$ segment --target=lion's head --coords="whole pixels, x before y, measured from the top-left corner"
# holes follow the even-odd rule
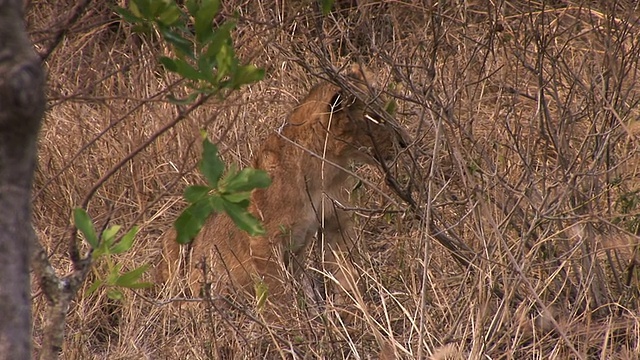
[[[291,125],[307,123],[311,122],[315,128],[313,137],[317,142],[313,149],[317,154],[325,156],[331,160],[341,164],[348,160],[353,160],[371,163],[393,159],[398,153],[399,148],[407,146],[408,136],[396,122],[391,113],[385,110],[386,104],[380,93],[376,90],[372,74],[361,66],[355,65],[347,75],[339,82],[340,86],[327,83],[320,85],[313,89],[309,95],[296,110],[291,118]]]

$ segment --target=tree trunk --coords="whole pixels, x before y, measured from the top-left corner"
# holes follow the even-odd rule
[[[0,0],[0,319],[0,359],[31,359],[31,303],[29,270],[30,254],[32,246],[31,211],[31,188],[36,159],[36,140],[45,104],[43,90],[44,78],[40,60],[36,55],[26,34],[23,18],[23,2],[19,0]]]

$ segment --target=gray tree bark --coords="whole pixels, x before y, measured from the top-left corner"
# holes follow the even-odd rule
[[[33,231],[31,227],[31,188],[36,159],[36,142],[45,104],[43,89],[44,77],[40,59],[35,53],[26,34],[23,17],[23,2],[19,0],[0,0],[0,359],[31,359],[31,306],[29,266],[33,237]]]

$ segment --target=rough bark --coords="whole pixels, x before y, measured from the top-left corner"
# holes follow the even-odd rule
[[[35,240],[34,244],[33,265],[34,271],[48,303],[43,330],[44,337],[42,346],[39,350],[39,354],[38,358],[44,360],[51,360],[59,358],[62,353],[64,340],[64,332],[66,321],[67,312],[71,303],[74,299],[77,292],[84,282],[91,267],[91,253],[81,259],[73,259],[74,269],[70,274],[63,277],[58,277],[55,271],[49,262],[47,253],[39,242]]]
[[[33,241],[31,223],[31,188],[36,159],[36,142],[44,108],[43,82],[44,78],[40,60],[36,55],[25,31],[21,0],[0,0],[0,315],[0,359],[31,359],[31,306],[29,269],[30,253]]]

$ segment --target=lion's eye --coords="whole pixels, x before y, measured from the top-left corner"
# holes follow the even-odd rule
[[[385,122],[384,121],[384,120],[380,118],[377,118],[377,119],[372,116],[368,114],[365,114],[364,117],[368,120],[378,125]]]

